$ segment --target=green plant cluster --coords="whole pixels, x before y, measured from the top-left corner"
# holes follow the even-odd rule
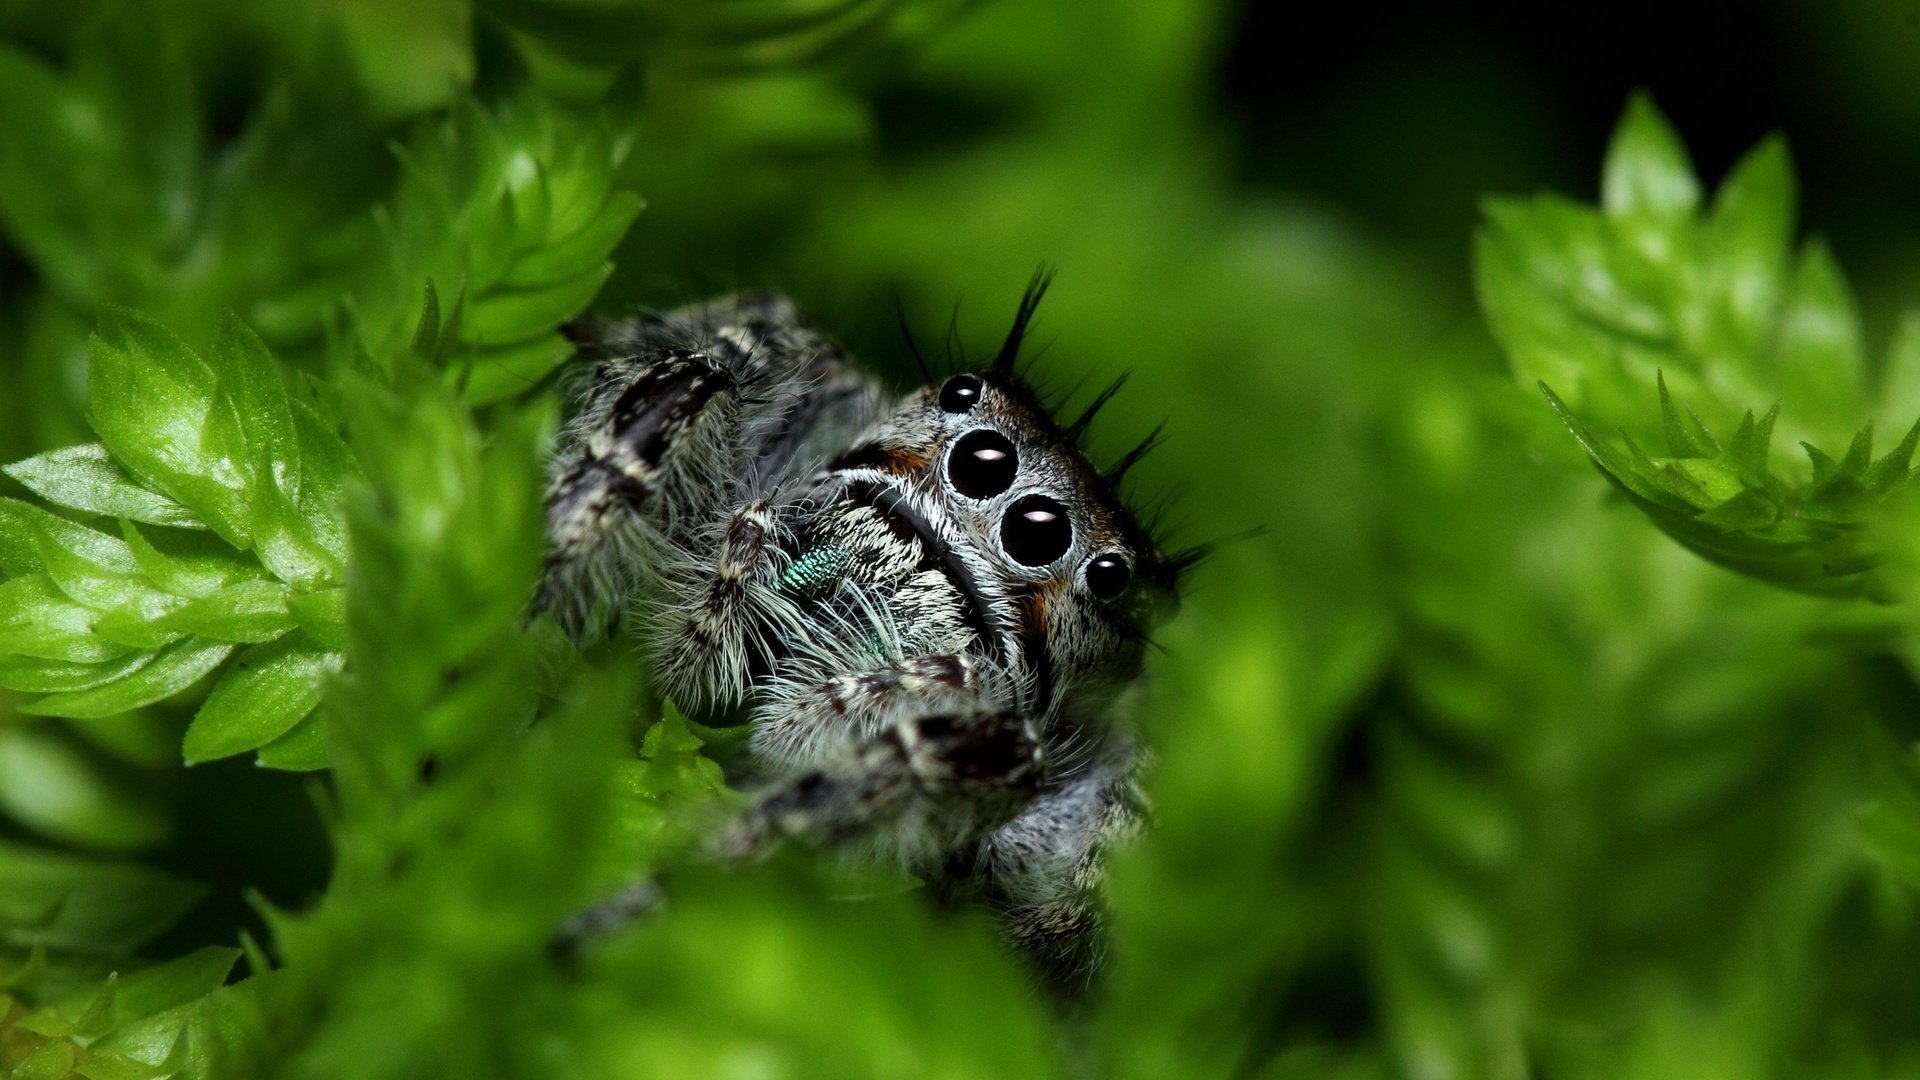
[[[1622,122],[1607,159],[1600,208],[1591,209],[1555,196],[1490,200],[1476,247],[1476,281],[1489,322],[1518,375],[1534,379],[1599,468],[1662,529],[1708,558],[1765,580],[1814,592],[1888,594],[1872,578],[1884,555],[1872,529],[1908,477],[1920,424],[1920,321],[1906,321],[1883,365],[1868,366],[1858,308],[1830,251],[1815,241],[1794,252],[1794,181],[1783,142],[1770,138],[1739,162],[1703,213],[1700,187],[1678,138],[1646,97],[1636,97]],[[1776,471],[1772,443],[1777,425],[1802,448],[1808,461],[1792,471]],[[1875,416],[1891,420],[1904,437],[1881,458],[1872,455]],[[1592,433],[1583,416],[1620,429],[1625,451]],[[1657,431],[1667,454],[1651,455],[1639,445]],[[1658,421],[1645,405],[1657,385]]]
[[[1645,96],[1628,103],[1593,207],[1561,195],[1487,201],[1465,294],[1464,235],[1438,263],[1307,200],[1249,186],[1208,86],[1233,19],[1224,5],[1127,0],[1096,13],[1040,0],[429,0],[420,4],[113,1],[0,6],[0,453],[0,994],[0,1075],[32,1080],[625,1076],[1920,1077],[1920,758],[1914,757],[1920,517],[1907,498],[1920,413],[1920,323],[1908,317],[1874,365],[1864,318],[1826,247],[1795,244],[1793,176],[1782,141],[1767,140],[1704,201],[1680,140]],[[1138,701],[1154,825],[1111,863],[1109,967],[1097,995],[1073,1011],[1039,993],[983,913],[932,905],[913,882],[797,851],[730,873],[690,854],[742,798],[725,780],[739,730],[702,727],[649,689],[627,641],[580,650],[524,610],[543,558],[539,499],[570,320],[754,286],[786,289],[884,378],[913,379],[894,304],[959,364],[997,343],[1022,283],[1042,259],[1063,271],[1041,314],[1039,378],[1059,388],[1133,369],[1091,439],[1114,454],[1170,415],[1168,445],[1134,471],[1141,505],[1171,489],[1192,539],[1248,531],[1195,571]],[[665,909],[566,955],[551,946],[568,918],[652,873],[671,883]]]

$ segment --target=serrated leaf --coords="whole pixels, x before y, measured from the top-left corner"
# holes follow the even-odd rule
[[[246,650],[201,707],[188,730],[184,744],[184,757],[190,765],[240,753],[272,743],[306,717],[320,700],[322,680],[340,668],[341,657],[300,634],[292,634],[278,641]]]
[[[1760,492],[1748,489],[1740,491],[1711,509],[1699,515],[1696,519],[1702,525],[1725,531],[1735,531],[1764,528],[1779,518],[1779,508]]]
[[[68,1014],[71,1036],[79,1043],[91,1042],[110,1031],[113,1025],[113,1016],[118,997],[119,972],[110,973],[102,985],[82,999],[82,1004]],[[57,1012],[62,1011],[50,1006],[46,1011]]]
[[[515,343],[549,332],[581,311],[593,298],[612,271],[611,264],[602,262],[589,266],[586,270],[548,284],[526,288],[497,290],[476,299],[469,307],[464,329],[467,339],[482,345],[499,345]]]
[[[1667,387],[1664,375],[1658,375],[1657,382],[1664,427],[1670,454],[1675,457],[1711,457],[1715,450],[1708,440],[1702,440],[1697,418],[1690,417],[1684,418],[1676,407]]]
[[[1865,482],[1867,487],[1877,495],[1885,495],[1907,479],[1916,447],[1920,447],[1920,421],[1915,421],[1898,445],[1868,470]]]
[[[1859,430],[1851,441],[1847,452],[1839,466],[1839,471],[1843,475],[1856,480],[1863,480],[1872,460],[1871,454],[1873,435],[1872,425],[1869,421],[1864,427]]]
[[[184,690],[218,666],[236,648],[233,643],[190,638],[166,647],[151,662],[124,678],[92,689],[52,695],[23,706],[21,711],[37,715],[86,718],[107,716],[164,699]]]
[[[1740,481],[1753,488],[1765,488],[1768,471],[1768,457],[1774,429],[1781,406],[1777,402],[1758,422],[1750,409],[1728,443],[1727,457]]]
[[[637,196],[616,189],[614,167],[623,147],[603,128],[521,96],[488,109],[470,101],[401,150],[402,180],[382,215],[390,251],[382,266],[395,280],[382,294],[356,297],[355,325],[366,354],[383,369],[411,337],[416,353],[429,348],[450,371],[472,363],[469,385],[485,401],[516,394],[551,370],[560,354],[553,331],[580,312],[598,291],[609,270],[607,258],[642,206]],[[444,318],[436,301],[423,319],[420,306],[395,300],[419,296],[423,286],[433,286],[429,299],[458,290],[459,297]]]
[[[1809,443],[1802,442],[1801,445],[1812,466],[1812,482],[1816,486],[1824,483],[1839,473],[1839,464],[1828,454]]]
[[[139,485],[113,459],[105,446],[95,443],[52,450],[4,467],[4,472],[47,501],[79,511],[125,518],[147,523],[182,528],[198,529],[206,527],[195,515],[173,499]]]

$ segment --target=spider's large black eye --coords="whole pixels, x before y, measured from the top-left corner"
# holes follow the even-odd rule
[[[990,429],[980,429],[967,434],[956,443],[949,456],[948,475],[955,488],[963,495],[976,499],[986,499],[1003,493],[1011,487],[1017,473],[1018,459],[1014,445],[1003,435]]]
[[[1095,556],[1086,566],[1084,574],[1088,588],[1096,598],[1105,601],[1115,599],[1126,590],[1131,580],[1131,567],[1124,555],[1113,552],[1108,552]]]
[[[949,379],[941,388],[938,399],[940,407],[947,413],[959,414],[970,411],[980,399],[983,384],[977,376],[962,374]]]
[[[1066,552],[1072,541],[1072,527],[1066,508],[1054,499],[1040,495],[1030,495],[1020,499],[1010,507],[1001,524],[1001,541],[1006,552],[1017,561],[1027,566],[1040,566],[1053,562]]]

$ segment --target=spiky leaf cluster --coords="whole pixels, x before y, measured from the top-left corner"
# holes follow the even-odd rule
[[[234,657],[201,706],[184,747],[189,760],[205,760],[263,747],[263,761],[294,768],[319,765],[310,734],[294,732],[318,702],[321,680],[339,666],[346,548],[339,498],[355,467],[332,422],[287,388],[273,358],[253,332],[231,317],[204,357],[143,314],[115,310],[103,317],[90,351],[91,421],[100,443],[51,451],[7,467],[6,472],[65,515],[21,500],[0,500],[0,609],[4,609],[0,687],[44,695],[25,707],[29,713],[74,718],[107,717],[178,695]]]
[[[1770,467],[1769,454],[1780,405],[1757,418],[1750,410],[1723,443],[1694,412],[1677,407],[1662,378],[1658,384],[1667,454],[1655,457],[1623,433],[1624,451],[1609,444],[1581,422],[1551,388],[1541,385],[1549,403],[1594,462],[1625,497],[1672,537],[1711,561],[1767,581],[1805,591],[1845,596],[1875,591],[1872,573],[1882,562],[1871,531],[1884,500],[1908,481],[1920,430],[1917,423],[1895,447],[1874,459],[1872,424],[1860,430],[1839,460],[1809,443],[1802,444],[1813,471],[1808,479],[1785,481]]]
[[[572,351],[556,328],[586,308],[611,271],[609,257],[644,204],[638,195],[617,185],[614,170],[626,152],[626,139],[609,120],[568,114],[530,95],[508,100],[490,111],[469,100],[445,119],[424,125],[399,152],[402,173],[391,199],[375,211],[382,239],[372,252],[373,267],[351,308],[356,347],[377,365],[386,366],[406,346],[417,325],[419,289],[427,283],[444,295],[461,297],[456,316],[441,328],[447,361],[459,368],[470,399],[487,402],[532,389]]]
[[[203,1050],[207,1025],[220,1023],[213,997],[242,953],[238,949],[207,947],[171,961],[122,976],[111,973],[103,982],[41,995],[47,976],[45,954],[38,952],[10,975],[0,979],[0,1068],[19,1080],[162,1080],[206,1068],[212,1055]],[[44,1003],[27,1006],[13,991],[40,996]]]
[[[1872,459],[1872,419],[1906,432],[1920,411],[1914,391],[1920,344],[1909,323],[1876,379],[1866,361],[1858,312],[1838,265],[1817,240],[1793,253],[1794,180],[1782,141],[1770,138],[1740,160],[1707,207],[1683,146],[1648,98],[1638,95],[1628,106],[1608,153],[1599,208],[1555,196],[1489,200],[1474,252],[1480,301],[1517,377],[1545,388],[1550,403],[1594,462],[1655,523],[1696,552],[1730,568],[1794,589],[1835,594],[1881,593],[1872,530],[1886,500],[1909,476],[1913,433],[1882,458]],[[1776,431],[1805,450],[1807,461],[1790,466],[1773,444]],[[1625,450],[1593,434],[1618,428]],[[1642,448],[1664,442],[1664,456]]]

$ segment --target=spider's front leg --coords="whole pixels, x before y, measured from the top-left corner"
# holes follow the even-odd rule
[[[552,612],[575,638],[593,637],[602,614],[610,620],[637,596],[666,594],[673,569],[707,563],[721,535],[714,524],[742,501],[775,488],[783,477],[809,467],[838,433],[864,423],[879,401],[876,389],[846,365],[838,348],[802,323],[791,302],[777,297],[747,297],[701,305],[642,320],[582,327],[583,344],[600,355],[578,386],[573,413],[554,450],[547,495],[549,562],[533,607]]]
[[[777,589],[784,553],[778,542],[776,508],[767,501],[754,501],[735,509],[718,529],[712,565],[693,578],[669,574],[668,597],[655,629],[656,669],[663,687],[673,698],[686,702],[724,703],[745,695],[757,669],[765,669],[778,645],[769,637],[796,618],[792,602]]]
[[[733,458],[729,444],[741,418],[740,384],[734,374],[703,354],[672,350],[656,355],[606,361],[597,368],[583,407],[569,428],[554,459],[547,497],[549,557],[536,608],[553,611],[570,633],[581,636],[597,602],[617,602],[627,591],[634,566],[662,561],[726,483],[718,471]]]
[[[785,837],[820,846],[863,846],[892,848],[908,863],[923,863],[976,839],[1011,819],[1040,792],[1046,761],[1041,741],[1027,719],[1012,711],[983,709],[923,715],[895,724],[842,757],[788,779],[762,794],[740,817],[719,844],[723,855],[750,858]]]

